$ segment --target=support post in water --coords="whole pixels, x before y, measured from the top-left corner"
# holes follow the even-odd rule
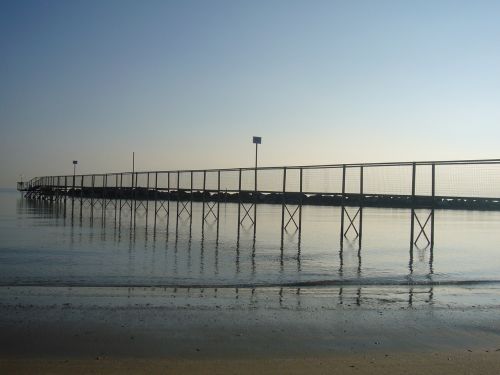
[[[295,228],[295,232],[298,232],[299,248],[300,246],[302,212],[302,177],[303,173],[302,168],[296,169],[284,167],[283,170],[283,179],[282,202],[282,223],[281,225],[282,229],[281,238],[283,247],[284,237],[284,232],[288,230],[289,225],[293,225]],[[292,171],[298,172],[299,184],[299,194],[290,192],[287,195],[286,186],[287,182],[290,178]],[[296,220],[297,215],[298,219]]]
[[[216,226],[216,243],[218,243],[219,239],[219,230],[220,224],[219,226],[220,212],[220,194],[221,176],[221,172],[222,171],[218,170],[218,176],[217,195],[217,216],[216,221],[217,219]]]
[[[342,167],[342,177],[341,198],[341,205],[340,210],[341,208],[340,238],[340,243],[341,249],[343,248],[344,232],[344,217],[345,189],[346,171],[346,167],[345,163]]]
[[[358,227],[359,236],[358,240],[359,240],[358,252],[362,251],[361,250],[362,237],[363,223],[363,214],[364,192],[364,167],[360,165],[360,187],[359,216],[358,222],[359,228]],[[360,253],[358,253],[358,256],[360,256]]]
[[[285,212],[286,204],[285,200],[286,188],[286,174],[287,170],[285,166],[283,169],[283,180],[282,201],[282,205],[281,226],[281,251],[283,251],[284,239],[285,222],[284,224],[285,217]]]
[[[343,191],[342,198],[344,202],[342,203],[341,232],[341,241],[343,242],[344,238],[346,238],[351,229],[353,230],[356,238],[358,238],[359,248],[361,244],[361,229],[362,221],[361,217],[362,213],[362,205],[363,185],[363,168],[364,167],[360,166],[360,178],[358,202],[359,207],[355,208],[353,214],[353,209],[349,210],[345,204],[345,190],[346,172],[347,171],[343,170],[343,184],[342,189]],[[346,216],[348,220],[348,228],[344,230],[344,222]],[[355,202],[355,198],[351,201]]]
[[[239,167],[238,182],[238,212],[237,237],[237,244],[239,245],[240,232],[241,220],[241,207],[242,203],[241,194],[242,173],[242,169],[240,168]]]
[[[83,200],[83,196],[84,180],[84,175],[82,175],[81,178],[80,195],[80,217],[82,217]]]
[[[416,169],[416,163],[412,163],[412,178],[411,199],[411,216],[410,229],[411,233],[410,240],[410,251],[412,252],[413,251],[414,241],[414,232],[415,212],[414,208],[415,202],[415,191]],[[411,257],[412,257],[412,253],[411,252]]]
[[[180,182],[179,184],[180,176],[180,171],[177,171],[177,190],[176,195],[177,193],[176,211],[176,236],[177,238],[178,231],[179,213],[180,191],[179,193]]]
[[[105,173],[102,177],[103,181],[102,180],[102,185],[101,200],[102,198],[101,206],[102,212],[101,216],[103,220],[102,219],[102,224],[104,227],[105,223],[105,214],[107,206],[106,188],[107,182],[107,176]]]
[[[414,208],[416,204],[416,196],[415,192],[416,178],[416,163],[413,163],[412,193],[411,234],[411,250],[413,250],[413,246],[418,244],[420,239],[425,240],[425,248],[430,246],[432,250],[434,243],[434,210],[435,188],[435,164],[431,163],[431,207],[429,207],[429,212],[425,217],[424,215],[425,220],[418,215]],[[419,227],[417,229],[418,233],[415,238],[415,221]]]
[[[170,214],[169,216],[170,210],[170,196],[171,192],[170,187],[170,172],[167,172],[167,213],[167,219],[166,230],[167,236],[168,238],[169,228],[169,220]]]
[[[298,230],[299,230],[298,237],[298,241],[299,253],[300,251],[301,231],[302,225],[302,215],[303,195],[303,168],[300,168],[299,183],[300,196],[299,207],[299,226]]]
[[[192,224],[192,216],[193,198],[193,171],[191,171],[190,174],[190,210],[189,214],[190,224],[190,230],[191,232]]]
[[[205,209],[206,199],[205,195],[206,189],[206,170],[204,170],[203,173],[203,182],[202,189],[203,193],[202,198],[202,238],[204,234],[205,218]]]
[[[148,172],[147,175],[146,189],[145,194],[146,203],[145,212],[146,210],[145,216],[145,220],[146,230],[147,232],[148,225],[149,207],[149,195],[150,177],[150,172]]]
[[[158,192],[158,172],[156,172],[155,175],[155,184],[154,203],[154,215],[153,232],[156,233],[156,227],[157,217],[158,209],[157,211]]]
[[[242,169],[240,169],[239,174],[239,199],[238,218],[239,226],[245,222],[247,218],[254,227],[254,233],[255,235],[256,214],[257,192],[253,190],[251,198],[253,200],[249,202],[245,202],[242,198],[243,191],[242,190]],[[245,191],[245,196],[248,197],[250,193],[247,191]],[[243,213],[241,216],[241,207],[243,209]],[[253,212],[253,218],[252,215],[252,210]]]
[[[432,199],[431,220],[431,231],[430,235],[431,237],[430,245],[431,251],[433,251],[434,241],[434,217],[435,197],[435,163],[433,163],[432,166]]]

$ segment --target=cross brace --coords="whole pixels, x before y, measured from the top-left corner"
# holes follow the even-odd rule
[[[435,211],[431,210],[425,219],[425,221],[421,220],[420,219],[417,214],[413,209],[412,214],[414,218],[417,223],[419,228],[417,228],[418,233],[416,238],[414,239],[413,244],[417,245],[420,239],[425,239],[426,243],[425,247],[433,244],[433,229],[434,229],[432,224],[433,220],[434,212]],[[414,229],[412,226],[412,232]]]
[[[360,214],[361,212],[361,208],[357,208],[357,209],[352,217],[346,207],[343,207],[343,211],[347,217],[349,224],[347,228],[344,232],[343,235],[347,239],[347,235],[351,229],[355,232],[355,238],[359,237],[360,234],[358,229],[361,229],[356,227],[356,220]],[[358,218],[358,225],[360,225],[361,224]]]
[[[289,207],[287,204],[283,203],[284,208],[288,215],[288,220],[284,226],[284,229],[288,229],[286,228],[292,223],[294,224],[296,229],[299,229],[299,225],[294,218],[297,213],[300,212],[301,205],[297,205],[295,208],[295,209]]]
[[[255,224],[255,218],[252,218],[252,214],[250,212],[253,207],[254,207],[255,203],[250,203],[248,207],[243,203],[240,203],[245,213],[240,221],[240,225],[242,225],[246,218],[248,217],[252,224]]]
[[[145,210],[147,210],[146,203],[145,205],[144,201],[135,201],[134,205],[134,209],[136,210],[142,206]]]
[[[157,205],[155,213],[157,216],[159,212],[163,209],[163,211],[167,214],[165,215],[169,215],[169,210],[168,206],[169,205],[165,206],[165,203],[167,203],[167,201],[156,201],[159,202],[159,205]]]
[[[190,201],[178,201],[181,205],[182,207],[180,211],[179,211],[177,215],[179,218],[184,211],[189,215],[187,216],[191,217],[192,212],[191,214],[190,209],[188,209],[188,205],[190,204]]]
[[[212,214],[212,216],[216,219],[214,220],[218,220],[218,218],[214,210],[217,203],[218,202],[208,202],[204,203],[208,207],[208,211],[206,212],[204,218],[202,218],[206,221],[209,215]]]

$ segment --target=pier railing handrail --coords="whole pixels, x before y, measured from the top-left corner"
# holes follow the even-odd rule
[[[347,163],[335,164],[301,165],[285,166],[275,166],[251,167],[196,169],[160,170],[150,170],[128,171],[101,173],[94,173],[78,174],[74,177],[105,176],[128,175],[134,174],[157,173],[180,173],[223,172],[253,171],[278,170],[282,170],[286,168],[288,170],[296,170],[300,169],[304,170],[317,169],[353,168],[366,167],[380,167],[403,166],[414,166],[467,165],[480,164],[484,165],[491,164],[500,164],[500,159],[470,159],[468,160],[420,161],[388,162]],[[73,177],[73,174],[55,175],[34,177],[24,184],[31,184],[40,179],[49,177],[56,178]]]

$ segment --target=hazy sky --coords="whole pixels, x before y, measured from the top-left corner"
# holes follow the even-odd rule
[[[252,165],[254,149],[250,138],[255,135],[263,136],[259,163],[266,165],[500,157],[500,1],[288,1],[184,1],[1,1],[0,6],[0,186],[13,186],[20,173],[28,176],[72,173],[72,159],[78,159],[80,172],[96,172],[130,170],[132,150],[136,152],[136,170],[245,166]]]

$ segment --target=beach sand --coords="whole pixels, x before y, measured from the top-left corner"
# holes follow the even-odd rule
[[[498,288],[423,287],[405,288],[366,287],[362,288],[261,288],[253,289],[96,288],[0,287],[0,374],[35,373],[172,373],[297,374],[301,373],[378,374],[500,374],[500,321]]]
[[[410,353],[399,353],[387,356],[373,355],[347,355],[323,357],[283,358],[243,360],[239,359],[210,360],[146,359],[109,359],[105,358],[84,360],[80,359],[68,359],[62,360],[46,359],[0,360],[0,369],[2,373],[25,374],[134,374],[409,374],[498,374],[500,370],[500,354],[476,353],[445,353],[441,352],[432,354]]]

